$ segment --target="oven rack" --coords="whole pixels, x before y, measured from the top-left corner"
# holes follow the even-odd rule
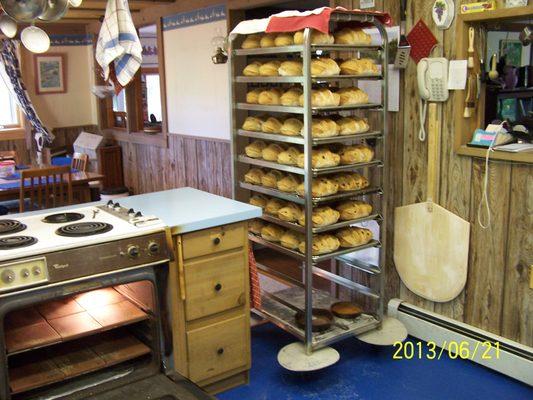
[[[370,214],[372,215],[351,220],[338,222],[334,224],[312,228],[312,233],[316,234],[321,233],[329,232],[346,227],[354,225],[360,223],[370,221],[376,221],[381,222],[383,217],[379,214]],[[306,233],[306,227],[295,223],[282,220],[272,215],[265,213],[259,218],[265,221],[273,223],[284,227],[300,233]]]
[[[388,159],[386,148],[386,138],[388,134],[387,117],[388,38],[384,27],[372,13],[357,13],[333,11],[331,15],[332,26],[338,21],[351,21],[366,22],[377,29],[381,38],[379,46],[314,45],[310,44],[310,29],[304,30],[304,44],[282,47],[251,49],[239,49],[243,35],[231,36],[229,50],[232,148],[233,197],[247,203],[251,194],[259,193],[303,205],[307,221],[311,220],[313,207],[341,200],[372,195],[373,215],[364,220],[377,220],[380,234],[366,245],[313,257],[311,251],[313,236],[320,233],[309,224],[300,228],[271,216],[262,216],[264,220],[304,233],[306,244],[306,253],[283,248],[280,244],[269,242],[250,232],[249,237],[252,242],[301,264],[302,282],[296,286],[294,280],[277,270],[280,281],[289,282],[300,291],[301,299],[296,308],[305,311],[306,329],[300,329],[294,325],[293,318],[282,315],[288,311],[295,312],[293,303],[291,308],[274,293],[263,293],[264,305],[259,313],[303,341],[307,353],[340,340],[380,326],[384,309],[383,303],[385,243]],[[310,166],[313,146],[329,143],[348,143],[363,139],[377,139],[372,143],[376,156],[376,161],[366,166],[359,165],[354,168],[363,168],[371,186],[360,190],[316,198],[311,195],[312,182],[320,173],[310,167],[300,168],[244,157],[244,148],[253,138],[302,145],[306,160],[306,165]],[[381,74],[367,77],[381,82],[381,102],[346,106],[320,107],[311,107],[311,91],[315,82],[322,81],[326,84],[361,79],[365,77],[357,76],[312,77],[310,71],[311,58],[329,51],[348,52],[353,53],[362,50],[372,50],[368,56],[377,59]],[[329,279],[333,288],[340,286],[348,289],[353,301],[361,293],[374,300],[375,310],[364,310],[371,320],[353,329],[331,329],[320,339],[311,331],[312,309],[316,304],[313,276]],[[313,138],[311,134],[312,118],[317,115],[327,115],[332,113],[351,114],[370,116],[371,131],[349,137]],[[301,116],[304,122],[304,131],[301,136],[295,137],[240,130],[246,117],[258,113],[280,113]],[[260,105],[243,102],[247,90],[262,84],[301,84],[305,100],[303,106]],[[250,165],[282,170],[303,177],[305,194],[288,193],[275,189],[243,182]],[[248,57],[264,56],[270,59],[286,59],[288,53],[293,53],[292,59],[301,59],[303,63],[303,75],[295,77],[244,77],[241,72],[249,62]],[[360,278],[339,275],[322,269],[316,265],[323,261],[332,262],[331,270],[336,272],[341,264],[376,276],[369,288],[359,282]],[[377,248],[378,260],[369,262],[362,261],[361,250]],[[323,231],[335,229],[330,227]]]
[[[262,292],[261,304],[261,309],[254,309],[254,312],[263,317],[268,319],[276,325],[291,333],[303,341],[305,340],[305,331],[296,325],[294,321],[294,317],[297,311],[304,309],[303,298],[305,289],[296,286],[274,293]],[[316,350],[329,345],[343,339],[355,336],[376,328],[379,326],[379,321],[375,316],[368,314],[364,314],[354,319],[345,319],[334,317],[335,324],[325,332],[320,332],[312,333],[312,349]],[[329,308],[330,305],[339,300],[320,290],[313,290],[313,301],[317,307],[325,308]],[[259,269],[264,271],[265,267],[261,265],[257,265]]]
[[[341,135],[323,138],[312,138],[312,142],[313,146],[336,143],[351,143],[358,140],[367,139],[381,139],[383,136],[380,131],[372,131],[351,135]],[[276,134],[251,131],[240,129],[237,130],[237,135],[252,138],[278,142],[296,144],[301,145],[305,145],[305,138],[301,136],[288,136],[280,134]]]
[[[300,175],[305,175],[305,169],[297,166],[281,164],[276,162],[253,158],[243,155],[239,155],[238,158],[239,162],[250,165],[279,170]],[[358,170],[364,168],[376,166],[380,167],[384,166],[381,160],[371,160],[373,161],[346,165],[340,165],[332,167],[320,168],[312,168],[311,171],[313,176],[318,176],[342,172],[348,172]]]
[[[264,112],[281,113],[302,114],[306,114],[306,108],[297,106],[267,105],[253,104],[240,102],[235,105],[238,110],[243,110]],[[326,113],[348,111],[365,110],[382,111],[383,107],[377,103],[363,103],[365,104],[332,106],[310,107],[312,115],[316,115]]]
[[[270,83],[274,84],[295,83],[303,84],[305,78],[302,76],[237,76],[234,82],[241,83],[252,83],[261,84]],[[366,73],[368,74],[348,75],[318,76],[312,76],[311,78],[312,82],[340,82],[358,80],[382,80],[382,74],[374,74]]]
[[[313,205],[317,205],[334,202],[335,201],[346,200],[354,198],[358,198],[362,196],[376,194],[381,195],[383,192],[381,188],[377,187],[370,187],[364,189],[346,192],[340,192],[336,194],[322,197],[312,197],[311,200]],[[251,191],[279,198],[284,200],[293,202],[301,205],[305,205],[305,198],[295,193],[290,193],[267,187],[241,182],[240,187]]]

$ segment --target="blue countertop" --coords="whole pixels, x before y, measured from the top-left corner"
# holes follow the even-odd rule
[[[173,234],[181,234],[213,227],[247,220],[261,216],[262,212],[261,208],[188,187],[138,195],[116,199],[122,206],[140,211],[145,215],[154,215],[160,218],[170,227]],[[45,214],[94,205],[103,204],[103,201],[95,202],[25,213],[22,215],[39,214]],[[16,218],[18,214],[12,214],[9,218]]]
[[[261,216],[262,212],[261,208],[209,193],[192,188],[182,188],[127,197],[118,199],[121,205],[143,211],[143,215],[155,215],[162,219],[171,229],[173,234],[180,234],[251,219]]]

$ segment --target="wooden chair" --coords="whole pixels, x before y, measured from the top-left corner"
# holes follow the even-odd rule
[[[86,172],[86,170],[89,158],[87,154],[84,153],[74,152],[72,156],[71,168],[82,172]]]
[[[19,194],[19,211],[24,212],[27,204],[29,210],[38,209],[42,209],[72,204],[73,198],[71,168],[70,166],[59,166],[53,167],[36,169],[22,170]],[[29,185],[24,185],[25,180],[29,180]],[[29,204],[24,200],[29,198]]]
[[[0,151],[0,161],[3,160],[14,160],[17,165],[19,162],[17,152],[13,150],[8,150],[6,151]]]

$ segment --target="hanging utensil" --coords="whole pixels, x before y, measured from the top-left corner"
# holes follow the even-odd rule
[[[43,12],[45,8],[47,0],[0,0],[0,3],[7,14],[16,21],[23,22],[31,22],[39,17]]]
[[[0,29],[3,34],[9,38],[13,38],[16,35],[17,31],[17,25],[15,21],[10,17],[6,14],[3,14],[0,18]]]
[[[466,283],[468,259],[470,228],[469,222],[452,213],[434,202],[438,193],[437,177],[439,176],[438,165],[440,136],[439,127],[440,122],[437,113],[437,107],[436,103],[429,103],[429,110],[427,188],[427,200],[424,202],[396,208],[394,224],[394,262],[402,282],[414,293],[426,299],[437,302],[445,302],[454,299],[463,289]]]
[[[21,33],[21,40],[24,46],[30,51],[34,53],[44,53],[49,49],[50,45],[50,39],[45,31],[37,27],[32,25],[25,28]]]
[[[405,69],[408,63],[411,50],[411,46],[405,34],[406,16],[406,0],[401,0],[400,5],[401,16],[400,29],[400,39],[398,44],[394,61],[394,67],[398,69]]]
[[[475,32],[474,27],[470,27],[468,37],[469,41],[468,50],[467,49],[468,54],[468,58],[467,65],[469,69],[474,68],[474,40]]]
[[[42,14],[38,18],[41,20],[50,22],[52,21],[56,21],[60,19],[65,15],[68,10],[69,6],[69,0],[47,0],[45,8]]]

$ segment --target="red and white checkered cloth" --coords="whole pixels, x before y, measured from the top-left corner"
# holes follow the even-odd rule
[[[259,279],[257,266],[252,247],[252,245],[250,242],[249,251],[249,265],[250,287],[250,307],[252,308],[261,309],[261,296]]]

